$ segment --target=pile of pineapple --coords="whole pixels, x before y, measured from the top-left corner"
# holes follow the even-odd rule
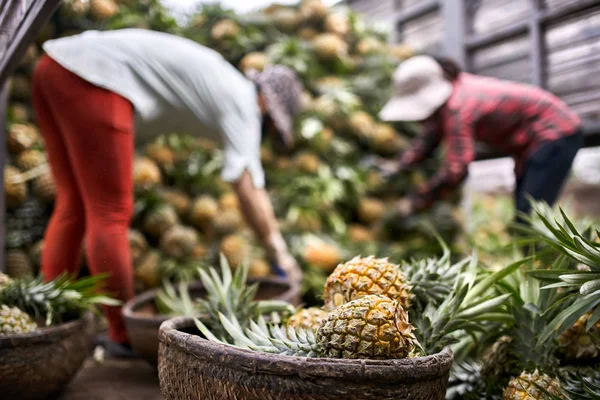
[[[315,303],[328,274],[342,261],[354,254],[386,255],[397,261],[412,255],[426,256],[437,250],[436,242],[424,226],[430,224],[453,246],[461,229],[457,200],[440,204],[429,212],[401,221],[389,213],[390,205],[412,186],[422,182],[436,169],[436,161],[387,183],[372,166],[373,157],[393,157],[404,149],[419,129],[411,124],[393,125],[379,122],[376,115],[389,96],[391,74],[399,63],[414,53],[408,45],[388,45],[386,33],[366,24],[360,16],[345,8],[328,8],[318,0],[306,0],[292,7],[274,5],[252,15],[240,15],[215,5],[206,5],[185,24],[178,24],[156,0],[65,0],[25,56],[21,66],[11,78],[8,147],[11,153],[4,177],[9,209],[7,270],[11,276],[33,276],[39,269],[43,230],[51,211],[55,190],[31,106],[31,75],[45,40],[69,35],[89,29],[145,28],[180,34],[218,50],[225,58],[244,72],[271,64],[284,64],[296,71],[305,85],[304,111],[295,122],[296,147],[291,155],[276,154],[266,142],[262,153],[270,194],[282,227],[293,252],[306,271],[305,288],[307,302]],[[198,279],[197,264],[215,264],[221,251],[233,267],[249,259],[251,277],[261,277],[274,273],[258,244],[246,225],[231,187],[219,179],[224,154],[217,145],[176,132],[164,136],[139,151],[134,167],[136,211],[131,227],[130,238],[138,291],[159,286],[164,280],[183,281]],[[82,253],[82,265],[85,271],[86,261]]]

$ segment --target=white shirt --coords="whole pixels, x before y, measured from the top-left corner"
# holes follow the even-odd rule
[[[44,49],[49,56],[65,68],[92,84],[112,91],[131,101],[135,109],[136,127],[136,143],[140,144],[156,138],[160,134],[172,132],[186,133],[218,140],[223,144],[225,153],[225,166],[221,175],[225,181],[236,181],[246,168],[250,173],[256,187],[264,187],[264,172],[260,161],[261,117],[255,86],[217,52],[182,37],[153,31],[137,29],[124,29],[104,32],[88,31],[78,35],[45,42]]]

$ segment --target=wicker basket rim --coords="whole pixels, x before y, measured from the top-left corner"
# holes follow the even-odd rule
[[[159,314],[150,316],[146,314],[142,314],[137,312],[139,308],[153,301],[157,296],[159,288],[155,288],[146,291],[134,297],[125,303],[122,309],[122,312],[125,319],[135,321],[139,324],[148,324],[148,326],[155,326],[162,323],[171,317]],[[273,299],[279,300],[289,296],[290,293],[298,290],[297,286],[292,284],[284,278],[278,277],[263,277],[261,278],[247,279],[250,284],[258,282],[284,286],[288,288],[280,295]],[[200,280],[189,283],[188,286],[191,290],[198,290],[203,288],[202,282]]]
[[[14,348],[19,347],[26,347],[34,345],[57,342],[58,341],[80,331],[82,327],[90,323],[92,323],[94,318],[92,312],[86,311],[81,318],[61,324],[38,330],[32,332],[13,335],[6,337],[0,337],[0,349]]]
[[[453,351],[449,348],[445,348],[439,353],[427,356],[403,359],[387,360],[311,358],[261,353],[209,341],[199,336],[179,331],[194,326],[193,318],[177,317],[165,321],[161,326],[159,332],[159,341],[170,346],[174,346],[198,359],[213,361],[218,360],[221,365],[225,365],[231,369],[278,375],[295,375],[301,377],[310,377],[380,381],[390,383],[405,381],[411,379],[428,380],[447,375],[453,362]]]

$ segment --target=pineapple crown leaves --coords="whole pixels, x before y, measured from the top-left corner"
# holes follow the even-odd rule
[[[600,371],[598,368],[587,367],[573,369],[569,368],[560,371],[560,377],[564,391],[570,400],[579,400],[600,399]]]
[[[35,318],[44,318],[46,325],[61,323],[67,319],[88,310],[94,310],[96,305],[110,305],[115,306],[122,303],[119,301],[99,292],[105,281],[107,275],[98,275],[77,280],[67,274],[63,274],[55,279],[45,283],[42,274],[33,279],[16,279],[9,282],[0,289],[0,304],[15,306]]]

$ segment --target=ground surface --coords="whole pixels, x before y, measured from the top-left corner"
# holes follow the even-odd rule
[[[59,400],[132,400],[138,399],[149,400],[159,400],[163,399],[160,393],[157,372],[143,360],[115,359],[106,359],[102,365],[97,365],[92,358],[88,358],[83,368],[59,398]]]

